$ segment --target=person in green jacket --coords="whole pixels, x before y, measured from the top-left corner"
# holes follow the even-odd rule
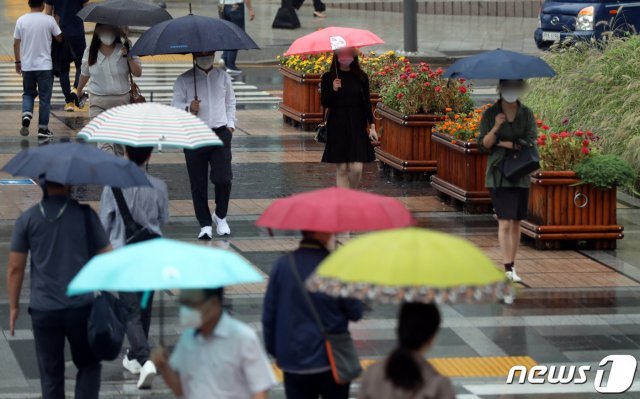
[[[530,181],[531,176],[527,175],[515,180],[509,180],[502,174],[502,163],[510,150],[517,148],[523,144],[536,145],[537,135],[537,125],[533,112],[519,101],[526,88],[526,83],[522,80],[501,80],[498,86],[500,98],[496,103],[484,112],[480,126],[480,133],[478,139],[479,150],[489,153],[486,174],[486,186],[490,191],[493,206],[499,222],[499,242],[504,261],[506,275],[512,282],[520,282],[521,278],[517,275],[514,263],[520,242],[520,223],[527,215]]]

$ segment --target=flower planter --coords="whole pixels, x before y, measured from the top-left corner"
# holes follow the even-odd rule
[[[379,94],[377,93],[371,93],[370,96],[371,104],[374,117],[374,121],[376,128],[376,130],[380,138],[382,137],[382,118],[378,115],[377,110],[377,104],[381,102],[381,98]]]
[[[491,212],[491,200],[489,192],[485,186],[485,174],[488,155],[479,152],[476,142],[453,141],[450,136],[434,132],[431,136],[432,145],[438,167],[437,174],[431,177],[432,185],[440,194],[461,202],[465,210],[469,213],[486,213]]]
[[[431,132],[434,125],[443,120],[440,116],[422,114],[410,115],[404,115],[379,103],[377,107],[377,115],[382,118],[381,123],[384,138],[380,146],[376,148],[376,156],[382,163],[402,172],[413,173],[417,172],[424,173],[435,173],[437,169],[437,163],[431,140]]]
[[[304,130],[312,130],[323,121],[323,110],[321,104],[319,89],[319,84],[321,80],[321,74],[309,74],[298,72],[289,68],[282,67],[278,70],[283,76],[283,101],[280,103],[279,110],[283,115],[285,122],[300,124]]]
[[[623,238],[623,226],[617,225],[616,208],[616,189],[601,190],[589,185],[574,186],[581,181],[573,171],[547,171],[535,173],[532,177],[532,183],[530,192],[528,216],[527,220],[523,221],[521,229],[524,234],[534,239],[538,248],[545,249],[557,249],[563,247],[563,243],[586,241],[590,247],[597,249],[614,249],[616,245],[616,240]]]

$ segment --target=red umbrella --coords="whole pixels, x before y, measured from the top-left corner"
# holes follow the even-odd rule
[[[285,56],[304,54],[331,52],[341,48],[357,48],[380,44],[384,44],[383,40],[373,33],[367,30],[338,27],[328,27],[304,36],[294,41],[285,54]]]
[[[300,230],[338,233],[343,232],[370,231],[406,227],[415,224],[415,221],[405,206],[399,201],[393,198],[342,188],[330,188],[311,192],[294,195],[290,197],[274,201],[265,211],[255,224],[260,227],[283,230]]]

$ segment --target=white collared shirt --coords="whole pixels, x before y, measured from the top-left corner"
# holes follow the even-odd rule
[[[247,325],[223,313],[211,336],[204,337],[193,329],[186,330],[181,336],[170,358],[170,367],[179,374],[185,399],[249,399],[257,393],[268,390],[276,384],[274,373],[256,333]]]
[[[88,89],[90,94],[99,95],[124,95],[130,91],[129,72],[127,58],[122,56],[121,52],[123,45],[117,42],[111,55],[107,57],[100,51],[98,51],[97,60],[94,65],[89,66],[89,48],[88,46],[82,58],[81,74],[90,77]],[[140,64],[140,57],[133,57],[134,61]]]
[[[214,68],[207,73],[199,68],[195,68],[196,73],[195,85],[197,88],[197,96],[200,101],[198,116],[209,128],[218,128],[224,126],[235,129],[236,115],[236,100],[231,79],[228,74],[219,68]],[[172,106],[183,110],[187,110],[191,102],[195,99],[196,91],[194,87],[194,69],[192,68],[180,75],[174,84]]]

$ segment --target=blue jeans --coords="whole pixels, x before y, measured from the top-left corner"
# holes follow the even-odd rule
[[[44,129],[48,128],[50,113],[53,82],[53,70],[43,70],[41,71],[22,71],[23,81],[23,93],[22,110],[23,116],[28,115],[33,116],[35,98],[39,96],[39,103],[40,107],[39,112],[38,127]]]
[[[233,23],[239,27],[244,30],[245,28],[245,7],[243,3],[241,4],[225,5],[223,15],[225,20]],[[222,53],[222,58],[227,68],[237,70],[236,61],[238,50],[234,50],[232,51],[226,51]]]

